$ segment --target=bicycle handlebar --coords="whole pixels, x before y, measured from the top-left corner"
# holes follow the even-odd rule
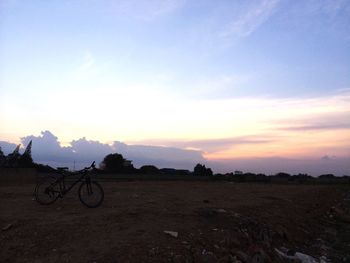
[[[94,169],[95,167],[95,161],[93,161],[91,165],[88,167],[83,168],[82,170],[88,170],[92,168]]]

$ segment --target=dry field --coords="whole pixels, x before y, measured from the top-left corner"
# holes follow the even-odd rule
[[[349,186],[325,185],[289,185],[216,182],[147,181],[137,181],[133,182],[102,182],[105,192],[105,200],[100,207],[93,209],[86,208],[79,202],[76,187],[68,195],[49,206],[40,205],[32,200],[34,185],[10,186],[0,185],[0,262],[177,262],[255,262],[290,262],[278,256],[275,248],[279,249],[283,247],[314,256],[318,261],[321,256],[333,262],[350,262],[350,222],[347,222],[349,209]],[[173,231],[178,233],[177,238],[163,231]]]

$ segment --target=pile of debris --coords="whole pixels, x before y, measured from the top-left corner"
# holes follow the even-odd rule
[[[197,232],[186,235],[173,231],[163,231],[170,237],[180,239],[187,250],[186,253],[171,254],[171,262],[203,262],[212,263],[216,262],[235,263],[291,262],[296,263],[327,263],[331,262],[327,253],[321,253],[321,249],[317,249],[320,253],[315,253],[315,249],[311,249],[314,255],[308,255],[307,246],[296,246],[293,242],[288,239],[288,233],[286,229],[282,227],[274,229],[270,226],[243,215],[223,209],[211,208],[203,208],[197,211],[200,220]],[[204,226],[218,226],[204,230]]]

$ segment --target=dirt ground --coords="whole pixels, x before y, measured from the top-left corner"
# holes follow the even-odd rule
[[[171,182],[137,181],[135,182],[109,182],[101,183],[105,192],[105,199],[100,207],[92,209],[86,208],[80,203],[77,193],[77,187],[62,199],[51,205],[41,205],[32,200],[34,185],[10,186],[0,185],[0,262],[177,262],[291,262],[278,255],[275,249],[290,249],[289,255],[295,254],[292,250],[310,255],[320,261],[320,257],[327,262],[350,262],[350,224],[348,220],[350,186],[328,185],[289,185],[218,182]],[[177,238],[163,231],[177,231]]]

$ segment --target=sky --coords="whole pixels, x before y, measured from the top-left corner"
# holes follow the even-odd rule
[[[73,157],[67,151],[76,151],[74,143],[78,141],[97,147],[104,145],[106,150],[121,151],[130,158],[155,162],[159,165],[189,166],[197,161],[206,162],[221,171],[237,168],[270,172],[281,170],[292,171],[333,172],[341,174],[350,173],[350,108],[350,0],[307,0],[303,1],[281,0],[233,1],[177,0],[56,0],[48,1],[0,0],[0,139],[2,148],[19,143],[26,145],[28,138],[50,139],[70,161]],[[59,158],[54,153],[37,156],[41,161],[56,163]],[[162,162],[162,152],[165,148],[167,163]],[[151,159],[142,159],[146,154],[153,155]]]

